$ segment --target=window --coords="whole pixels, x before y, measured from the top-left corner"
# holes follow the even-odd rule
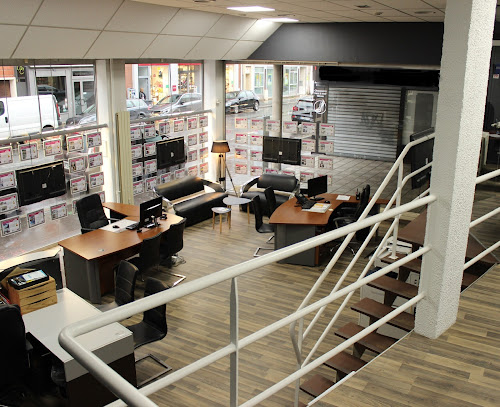
[[[3,102],[0,101],[0,115],[3,115],[5,111]]]

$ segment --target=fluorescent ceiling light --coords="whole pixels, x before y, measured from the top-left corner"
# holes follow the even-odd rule
[[[242,6],[240,7],[227,7],[228,10],[231,10],[245,12],[264,12],[275,11],[275,9],[258,6]]]
[[[280,17],[276,18],[265,18],[260,20],[266,21],[279,22],[284,22],[282,23],[289,22],[297,22],[300,20],[289,18],[283,17]]]

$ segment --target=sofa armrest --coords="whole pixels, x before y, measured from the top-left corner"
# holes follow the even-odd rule
[[[241,185],[241,193],[244,193],[248,191],[253,185],[257,184],[259,177],[260,176],[257,176],[249,180]]]
[[[203,180],[203,185],[213,189],[216,192],[225,192],[221,185],[218,183],[207,180]]]

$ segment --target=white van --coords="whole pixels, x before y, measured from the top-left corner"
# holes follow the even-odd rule
[[[38,96],[28,96],[20,97],[0,98],[0,140],[21,136],[42,131],[55,129],[61,125],[60,116],[58,111],[56,98],[52,95],[40,95]]]

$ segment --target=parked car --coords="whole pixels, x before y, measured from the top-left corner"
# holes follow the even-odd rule
[[[203,105],[202,100],[202,95],[199,93],[186,93],[182,94],[174,94],[167,96],[163,98],[155,105],[150,107],[150,112],[155,115],[163,115],[181,113],[185,112],[202,110]]]
[[[292,109],[292,115],[291,117],[292,121],[297,121],[299,124],[303,122],[314,122],[314,114],[313,116],[315,100],[312,98],[300,98],[297,103]]]
[[[226,113],[233,113],[237,114],[243,109],[247,108],[251,108],[256,111],[259,110],[260,104],[260,99],[253,91],[249,90],[243,90],[241,91],[232,91],[226,93],[226,100],[225,109]]]
[[[131,120],[149,117],[152,115],[147,104],[144,100],[140,99],[127,99],[126,103],[127,105],[127,109],[130,113],[130,118]],[[94,104],[90,106],[79,115],[69,118],[66,122],[66,126],[75,125],[79,125],[90,124],[96,122],[96,105]]]

